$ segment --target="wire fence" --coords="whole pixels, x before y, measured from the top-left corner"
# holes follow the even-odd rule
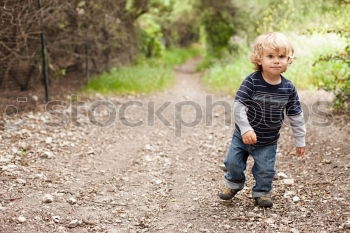
[[[92,73],[101,72],[108,69],[112,66],[116,66],[130,62],[136,53],[136,35],[133,23],[135,19],[125,11],[126,0],[99,0],[93,1],[71,0],[0,0],[0,90],[16,90],[25,91],[36,85],[45,87],[47,101],[51,92],[49,87],[52,80],[57,80],[73,72],[78,76],[77,78],[86,81]]]

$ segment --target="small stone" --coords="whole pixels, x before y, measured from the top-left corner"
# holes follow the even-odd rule
[[[45,175],[42,173],[37,173],[39,174],[35,174],[34,177],[36,179],[46,179]]]
[[[23,216],[19,216],[18,219],[17,219],[19,223],[22,223],[26,222],[26,218]]]
[[[53,140],[52,137],[47,137],[45,141],[47,144],[51,144]]]
[[[76,204],[77,200],[74,198],[72,197],[68,199],[67,202],[72,205]]]
[[[39,99],[38,96],[34,95],[33,94],[32,98],[36,103]]]
[[[157,180],[156,178],[155,183],[158,185],[162,183],[162,181],[158,179]]]
[[[271,218],[268,218],[264,220],[266,223],[270,224],[274,224],[275,221]]]
[[[61,217],[59,216],[52,216],[52,220],[56,223],[59,223],[61,219]]]
[[[294,179],[285,179],[284,178],[283,183],[287,185],[291,185],[294,184]]]
[[[122,223],[122,220],[118,218],[114,220],[116,221],[114,222],[118,223]]]
[[[284,195],[284,198],[289,198],[289,197],[294,195],[297,193],[294,191],[286,191]]]
[[[346,229],[350,229],[350,220],[346,221],[343,225],[343,228]]]
[[[54,154],[50,151],[45,151],[44,153],[43,151],[42,157],[49,159],[54,158]]]
[[[88,218],[83,218],[82,221],[82,223],[84,223],[88,225],[97,225],[98,223],[98,221],[97,220],[90,217],[86,217]]]
[[[287,179],[288,177],[285,173],[281,172],[278,172],[277,175],[278,178],[283,179]]]
[[[331,164],[332,162],[332,161],[328,159],[325,159],[324,161],[323,159],[323,163],[327,164]]]
[[[298,196],[294,196],[293,198],[293,202],[296,203],[300,201],[300,198]]]
[[[293,233],[300,233],[300,231],[299,230],[295,228],[291,228],[290,231]]]
[[[11,164],[4,166],[0,166],[0,170],[8,172],[13,172],[18,168],[17,165],[13,164]]]
[[[81,221],[77,220],[72,220],[68,225],[67,227],[70,228],[74,228],[80,225],[81,223]]]
[[[26,183],[27,182],[23,179],[18,178],[16,181],[17,183],[25,185]]]
[[[43,198],[43,203],[52,203],[53,201],[53,196],[49,194],[45,194]]]
[[[145,147],[146,150],[152,150],[152,148],[150,144],[146,144]]]

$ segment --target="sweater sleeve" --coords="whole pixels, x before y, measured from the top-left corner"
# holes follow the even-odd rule
[[[234,104],[234,113],[235,121],[239,128],[242,136],[244,134],[248,131],[253,130],[253,129],[249,123],[247,115],[247,112],[248,108],[240,102],[239,101],[235,101]]]
[[[291,127],[296,141],[295,143],[297,147],[304,147],[306,143],[305,142],[306,129],[305,124],[303,113],[298,95],[298,94],[294,86],[293,86],[291,95],[288,101],[286,108],[286,114],[289,118]]]
[[[244,80],[241,85],[238,91],[237,91],[234,103],[234,113],[235,121],[238,126],[240,130],[242,135],[248,131],[253,129],[250,124],[248,120],[247,113],[249,104],[252,100],[252,96],[254,91],[254,83],[252,77],[255,74],[253,73]]]
[[[295,139],[295,143],[297,147],[303,147],[306,145],[305,141],[306,129],[304,120],[303,113],[299,113],[301,114],[293,116],[288,116],[290,123]]]

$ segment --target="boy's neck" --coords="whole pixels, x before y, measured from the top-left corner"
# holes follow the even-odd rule
[[[267,73],[263,71],[261,72],[262,74],[262,76],[265,81],[270,84],[275,85],[280,84],[281,82],[281,77],[280,73],[279,75],[272,75]]]

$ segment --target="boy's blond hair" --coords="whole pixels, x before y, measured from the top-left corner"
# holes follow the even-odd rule
[[[290,65],[291,64],[294,58],[294,50],[290,42],[287,37],[283,34],[279,32],[272,32],[258,36],[255,42],[252,47],[252,52],[250,56],[250,60],[254,65],[255,70],[262,70],[262,66],[258,64],[261,60],[264,49],[270,49],[275,50],[278,52],[283,51],[283,55],[284,54],[288,57],[288,61]]]

